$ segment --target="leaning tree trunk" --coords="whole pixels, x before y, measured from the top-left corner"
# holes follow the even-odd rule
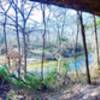
[[[100,64],[99,52],[99,48],[98,37],[97,30],[96,19],[95,15],[93,15],[94,25],[95,38],[96,44],[96,48],[97,58],[97,62],[99,66]]]
[[[87,79],[88,84],[91,84],[91,80],[89,68],[88,55],[87,45],[86,40],[85,31],[84,27],[83,22],[82,12],[78,12],[80,23],[82,36],[84,48],[85,56],[86,69]]]

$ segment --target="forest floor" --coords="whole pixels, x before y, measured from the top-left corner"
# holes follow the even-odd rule
[[[36,93],[34,92],[30,93],[26,93],[28,92],[24,90],[16,90],[18,91],[11,89],[8,91],[7,89],[9,88],[6,86],[4,87],[5,89],[4,88],[2,92],[0,88],[0,100],[100,100],[100,79],[97,81],[95,81],[97,82],[91,85],[82,84],[80,83],[70,84],[69,87],[65,86],[59,87],[60,88],[52,91],[40,91]]]
[[[55,94],[55,92],[48,95],[47,97],[48,99],[46,100],[100,100],[100,75],[99,77],[100,73],[100,70],[96,69],[98,70],[95,70],[94,77],[95,75],[94,79],[92,76],[92,84],[91,85],[87,85],[89,84],[82,82],[84,83],[78,82],[77,82],[73,84],[73,83],[69,85],[69,87],[66,86],[62,88],[58,89],[58,90]],[[81,78],[82,79],[84,76]]]
[[[34,92],[36,91],[34,91],[30,92],[24,89],[23,91],[23,89],[19,89],[15,90],[15,89],[10,87],[9,85],[5,85],[0,87],[0,100],[100,100],[100,78],[99,74],[100,75],[99,73],[98,78],[97,76],[94,80],[92,78],[92,85],[89,85],[85,83],[77,82],[73,82],[69,84],[60,86],[59,88],[43,91]]]
[[[98,85],[87,85],[83,86],[85,85],[82,86],[81,84],[77,84],[73,86],[72,87],[71,89],[67,89],[61,90],[55,95],[55,94],[50,95],[46,98],[50,98],[47,100],[100,100],[100,85],[96,86]]]

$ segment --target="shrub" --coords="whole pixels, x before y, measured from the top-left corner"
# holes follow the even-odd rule
[[[53,87],[56,82],[56,78],[57,74],[55,69],[47,75],[43,82],[44,82],[44,84],[48,87]]]
[[[0,82],[4,81],[9,82],[10,78],[10,76],[8,72],[7,67],[8,66],[4,65],[0,67]]]

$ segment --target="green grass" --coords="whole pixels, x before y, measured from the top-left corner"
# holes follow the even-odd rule
[[[34,71],[34,68],[36,70],[41,69],[41,61],[35,61],[33,62],[27,65],[29,66],[27,68],[32,71]],[[57,68],[57,63],[59,62],[55,61],[44,61],[44,69],[46,69],[51,68],[49,69],[53,68]],[[60,61],[61,65],[62,68],[63,64],[66,64],[68,66],[69,63],[74,63],[75,62],[75,58],[73,57],[69,58],[64,58]],[[84,57],[83,54],[79,56],[78,55],[76,59],[80,59]]]

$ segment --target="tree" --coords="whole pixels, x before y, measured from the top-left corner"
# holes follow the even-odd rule
[[[8,56],[7,58],[8,53],[8,49],[7,40],[7,35],[6,28],[7,20],[7,16],[6,16],[10,8],[11,8],[12,2],[8,5],[7,9],[4,8],[2,4],[2,1],[0,4],[0,8],[3,10],[4,14],[4,20],[3,27],[3,31],[5,42],[6,54],[7,60],[8,58],[8,64],[10,68],[10,60]]]
[[[42,5],[41,3],[42,16],[43,21],[44,31],[42,35],[42,43],[43,41],[42,46],[42,55],[41,68],[41,78],[42,82],[44,78],[43,71],[44,66],[44,62],[45,50],[44,52],[45,48],[45,44],[46,40],[45,42],[46,29],[46,18],[45,13],[46,15],[45,10],[45,5]]]
[[[17,35],[18,47],[19,53],[20,51],[20,46],[19,33],[18,30],[20,26],[20,29],[19,31],[21,31],[23,38],[23,48],[24,62],[24,71],[26,74],[27,70],[27,55],[28,47],[27,42],[28,38],[27,40],[29,34],[30,33],[26,31],[27,27],[26,28],[27,22],[28,21],[30,16],[32,12],[34,7],[34,3],[30,6],[32,7],[27,8],[29,9],[27,12],[27,17],[26,14],[25,10],[26,12],[25,5],[26,3],[27,5],[27,1],[25,0],[23,0],[19,1],[21,6],[19,7],[18,3],[17,5],[18,1],[19,0],[16,0],[16,2],[13,0],[12,0],[13,4],[12,6],[15,11],[16,17],[16,22],[15,20],[16,26],[16,31]],[[21,22],[22,20],[21,25],[18,24],[18,20],[19,22],[18,18],[18,14],[20,14],[21,18]],[[12,2],[9,0],[9,4],[10,3]],[[31,31],[32,33],[32,30]],[[20,64],[20,61],[19,62]]]
[[[30,22],[31,20],[31,23],[36,25],[35,21],[31,19],[31,15],[33,12],[33,8],[38,6],[39,5],[35,3],[31,3],[30,5],[30,2],[25,0],[20,1],[18,0],[7,0],[6,4],[8,5],[12,5],[9,7],[9,11],[6,11],[6,15],[5,12],[5,8],[7,8],[3,5],[1,6],[2,10],[1,12],[0,10],[0,14],[7,17],[5,19],[7,20],[6,23],[0,22],[1,26],[3,23],[4,28],[5,27],[4,30],[4,31],[8,28],[6,27],[5,26],[9,26],[11,29],[13,26],[13,32],[12,30],[13,34],[15,31],[17,39],[18,50],[21,55],[21,49],[23,49],[24,61],[24,70],[26,74],[27,70],[27,60],[28,44],[27,46],[29,39],[29,34],[33,32],[34,32],[34,25],[31,27],[29,27]],[[5,39],[6,49],[8,49],[7,37],[6,35],[8,34],[5,34]],[[19,74],[20,72],[20,66],[21,62],[20,60],[22,59],[19,59]],[[13,10],[13,14],[11,17],[10,14],[11,12],[11,15]],[[24,37],[21,40],[20,36]],[[23,43],[22,41],[23,39]]]
[[[18,27],[19,29],[18,22],[18,9],[16,5],[19,4],[18,1],[19,0],[16,0],[16,4],[14,10],[15,10],[15,14],[16,24],[15,28],[16,26],[16,34],[17,38],[18,50],[18,51],[21,56],[21,52],[20,41],[19,32]],[[21,59],[22,58],[18,59],[18,75],[20,79],[21,67]]]
[[[74,55],[75,63],[75,67],[76,77],[80,77],[79,76],[77,68],[76,60],[77,58],[76,51],[78,44],[79,32],[79,24],[78,15],[77,17],[77,30],[75,43],[75,47],[73,48],[75,48],[74,52],[75,54]]]
[[[82,12],[78,12],[79,19],[81,28],[81,31],[83,42],[84,47],[85,57],[86,68],[87,80],[88,84],[91,84],[91,80],[89,68],[88,57],[88,53],[86,39],[85,32],[83,22]]]
[[[94,28],[95,38],[96,44],[96,48],[97,58],[97,62],[99,66],[100,64],[100,62],[99,53],[100,55],[99,51],[99,47],[98,36],[97,29],[96,18],[94,14],[93,16]]]
[[[58,10],[55,12],[51,11],[53,12],[53,16],[55,19],[56,20],[52,22],[54,23],[55,21],[55,27],[53,26],[54,31],[57,33],[57,44],[56,42],[57,50],[56,54],[57,62],[57,72],[60,73],[60,72],[61,68],[60,70],[61,66],[62,54],[62,50],[60,49],[64,49],[62,46],[63,42],[66,42],[67,41],[66,37],[64,38],[63,39],[65,31],[66,20],[67,21],[66,19],[67,15],[66,17],[67,13],[66,9],[61,10],[63,11],[59,10]],[[66,41],[62,41],[65,40],[66,39]]]

